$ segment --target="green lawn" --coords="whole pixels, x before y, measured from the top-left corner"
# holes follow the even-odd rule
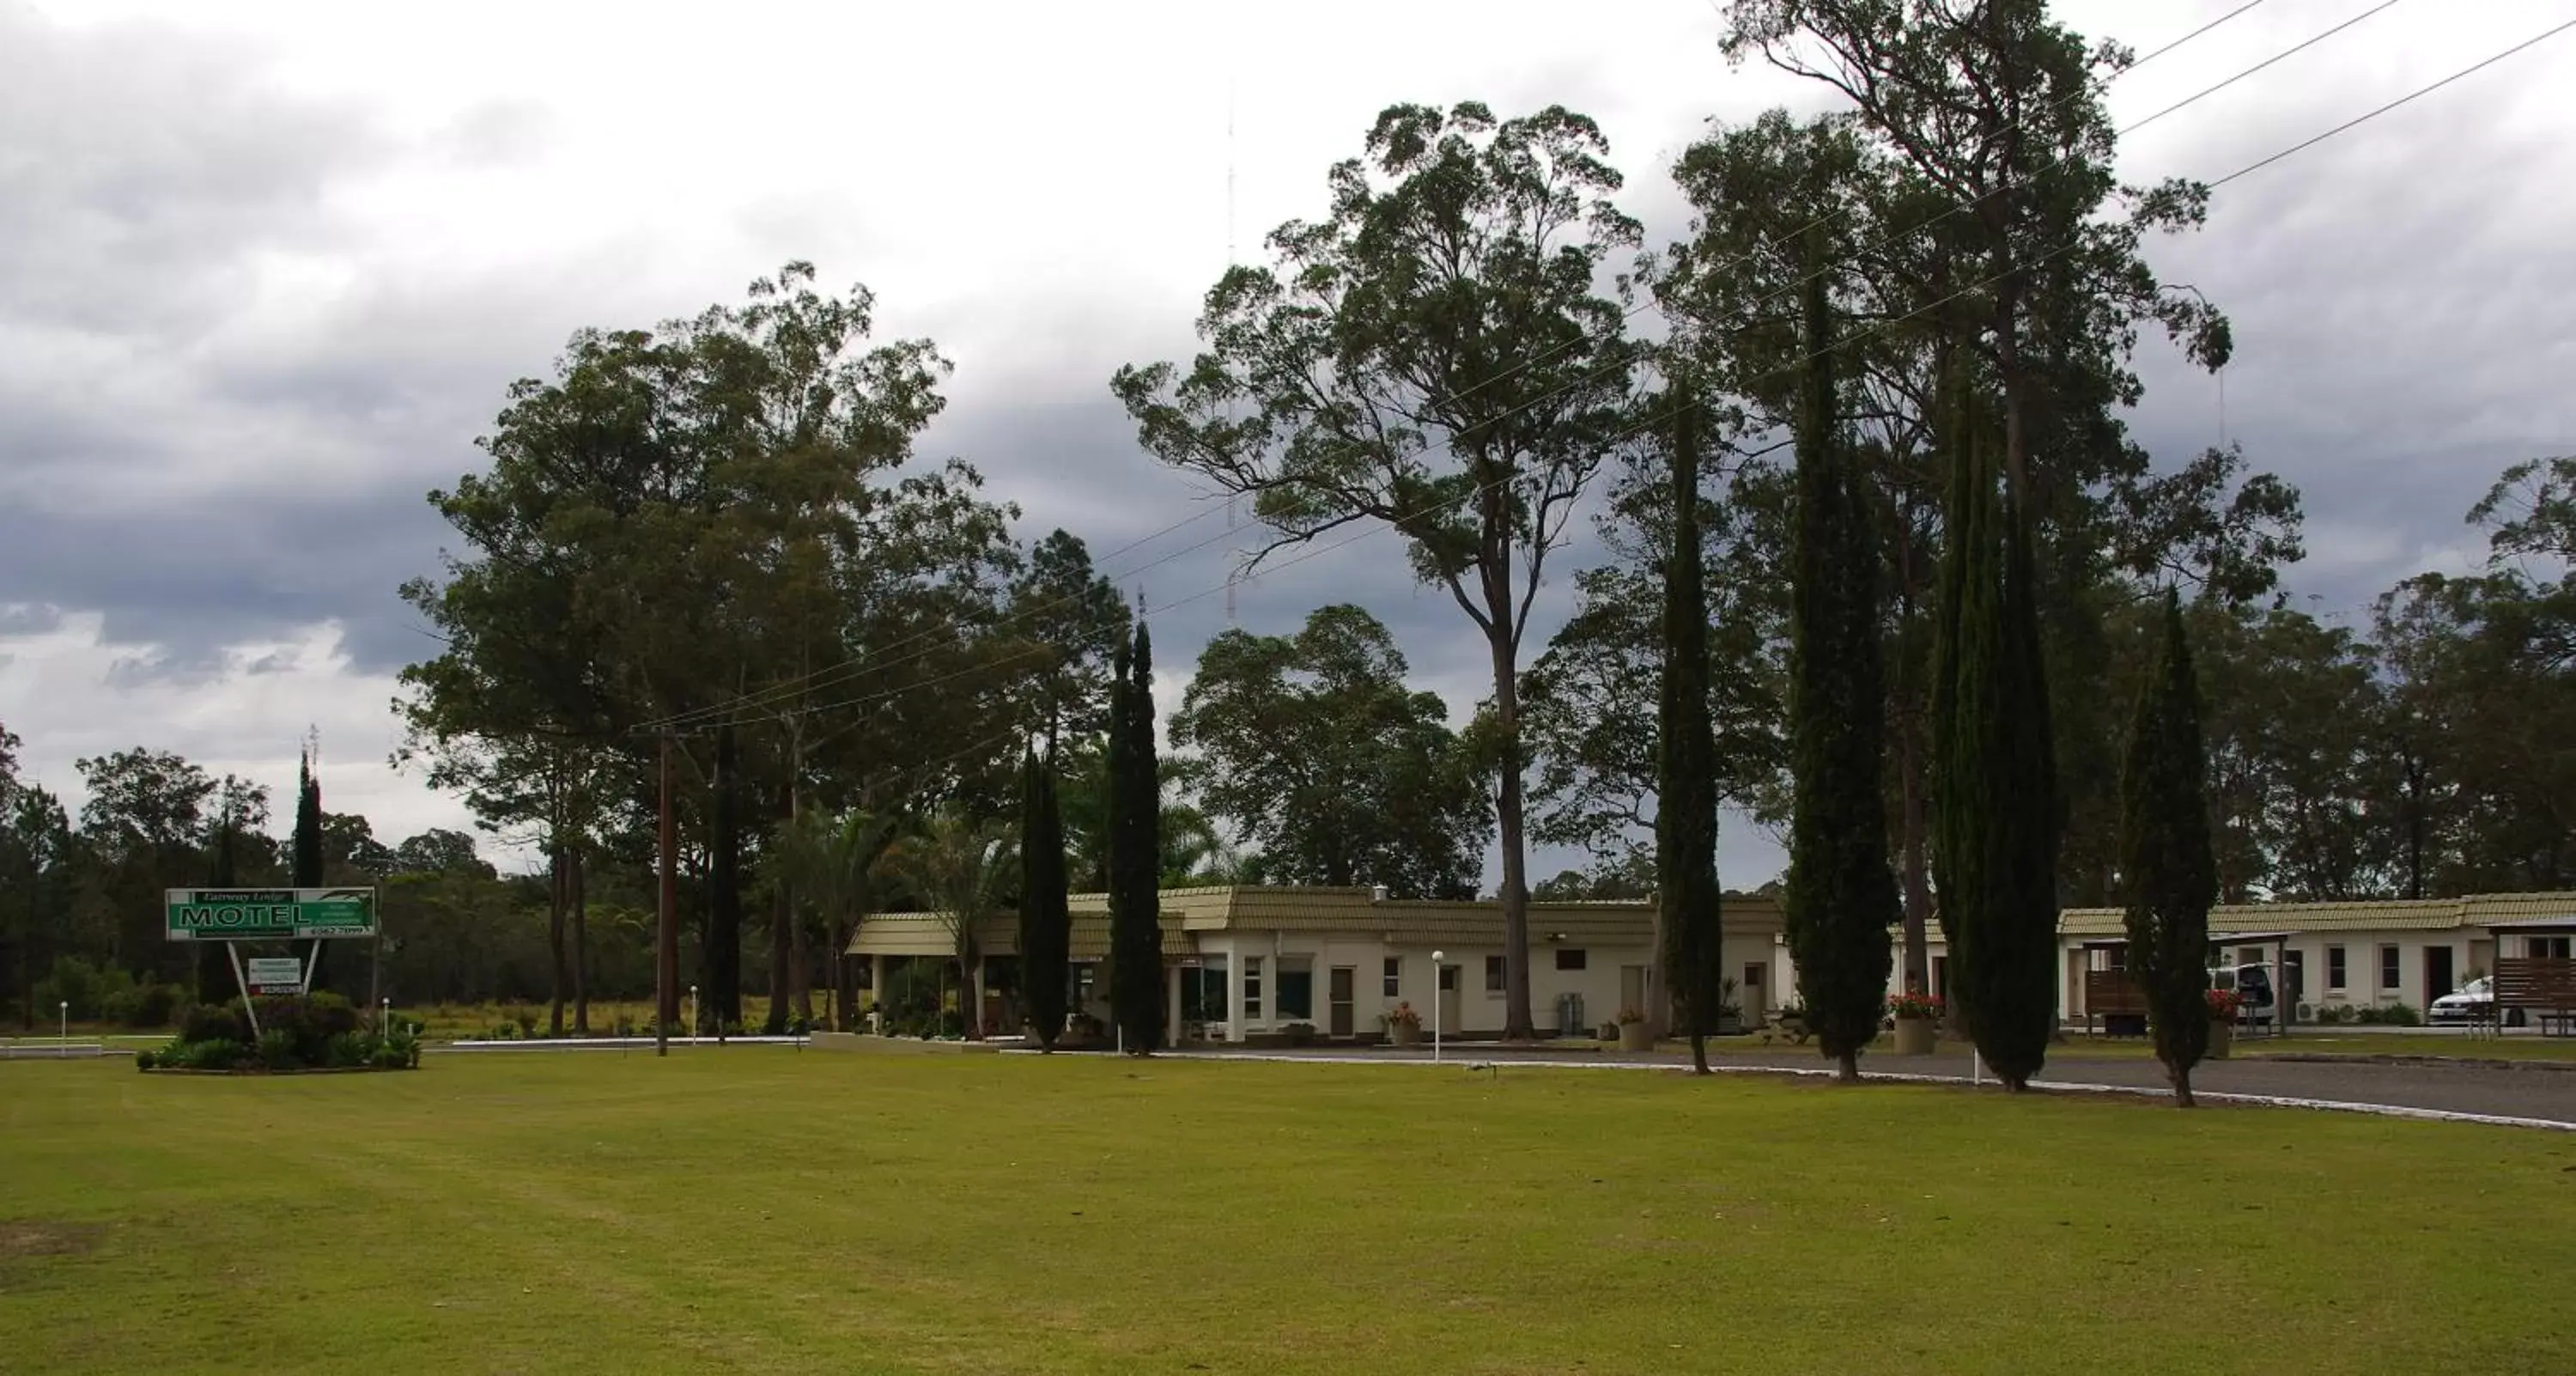
[[[2576,1136],[2285,1111],[2172,1109],[2142,1102],[1599,1071],[1198,1063],[739,1048],[677,1053],[435,1053],[418,1074],[232,1079],[142,1076],[120,1062],[0,1065],[0,1351],[10,1374],[129,1371],[1100,1372],[2216,1371],[2242,1369],[2254,1347],[2301,1371],[2576,1369],[2576,1328],[2562,1321],[2565,1277],[2576,1273]]]

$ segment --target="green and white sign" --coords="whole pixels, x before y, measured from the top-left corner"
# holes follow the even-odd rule
[[[368,888],[256,890],[171,889],[167,891],[167,940],[279,940],[368,937],[376,935],[375,890]]]

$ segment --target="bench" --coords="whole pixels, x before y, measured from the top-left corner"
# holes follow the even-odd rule
[[[2493,1009],[2500,1018],[2508,1009],[2520,1009],[2532,1015],[2543,1035],[2567,1035],[2576,1031],[2576,960],[2550,957],[2513,957],[2497,959],[2493,980]]]
[[[2143,1036],[2147,1034],[2147,1001],[2143,990],[2124,969],[2089,969],[2084,972],[2084,996],[2087,1031],[2100,1035]],[[2096,1017],[2102,1021],[2098,1030],[2094,1025]]]

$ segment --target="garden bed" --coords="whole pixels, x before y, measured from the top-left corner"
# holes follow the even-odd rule
[[[204,1005],[190,1011],[179,1035],[160,1049],[135,1052],[137,1068],[147,1073],[278,1074],[354,1070],[406,1070],[419,1068],[421,1042],[416,1030],[405,1024],[380,1033],[361,1029],[356,1009],[344,998],[326,992],[288,997],[262,998],[251,1004]]]

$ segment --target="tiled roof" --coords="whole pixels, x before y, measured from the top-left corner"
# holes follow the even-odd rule
[[[847,949],[849,955],[946,957],[954,955],[954,939],[944,921],[933,913],[878,914],[862,920]],[[1109,921],[1105,911],[1076,911],[1071,914],[1070,959],[1085,960],[1104,958],[1109,950]],[[978,927],[978,941],[989,955],[1013,955],[1018,952],[1016,916],[988,919]],[[1193,954],[1195,948],[1173,911],[1165,911],[1161,924],[1162,948],[1166,957]]]
[[[1369,889],[1314,886],[1244,886],[1171,889],[1161,892],[1166,953],[1181,954],[1195,948],[1185,933],[1253,930],[1371,934],[1394,944],[1424,944],[1445,941],[1492,943],[1501,937],[1499,901],[1376,900]],[[1531,902],[1528,919],[1537,941],[1562,932],[1569,940],[1644,941],[1652,931],[1654,904],[1641,901]],[[953,949],[947,930],[934,914],[887,914],[864,920],[849,948],[853,954],[940,955]],[[1776,935],[1782,922],[1777,900],[1770,895],[1731,893],[1723,896],[1723,925],[1731,936]],[[1086,958],[1080,946],[1086,917],[1106,923],[1106,895],[1085,893],[1068,896],[1076,925],[1076,958]],[[985,924],[985,946],[998,954],[1015,950],[1015,920],[1001,917]]]
[[[2303,903],[2269,903],[2222,905],[2212,908],[2207,922],[2212,933],[2275,931],[2314,932],[2454,930],[2497,922],[2576,916],[2576,893],[2474,895],[2461,898]],[[2125,931],[2123,911],[2116,908],[2067,909],[2061,916],[2060,934],[2069,937],[2119,936]]]

